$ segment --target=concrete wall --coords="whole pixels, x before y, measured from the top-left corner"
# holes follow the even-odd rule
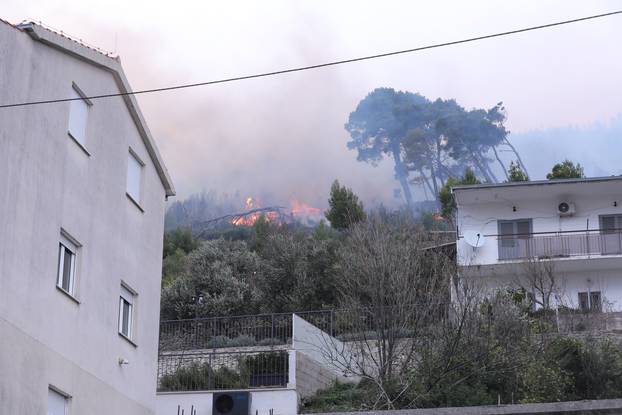
[[[618,414],[622,413],[622,399],[612,399],[610,400],[604,400],[582,401],[512,405],[486,406],[422,409],[415,409],[384,411],[349,412],[329,413],[333,415],[420,415],[562,415],[567,414],[580,415],[603,414]],[[329,415],[329,414],[315,414],[318,415]]]
[[[140,414],[153,412],[155,397],[162,242],[165,190],[123,98],[116,97],[95,101],[89,112],[86,135],[86,153],[67,134],[70,102],[0,110],[0,223],[0,279],[0,316],[3,322],[0,334],[0,413],[43,413],[41,405],[47,394],[47,384],[55,385],[71,395],[73,407],[85,409],[73,413],[103,414],[107,413]],[[34,40],[26,34],[0,22],[0,87],[2,103],[69,97],[73,81],[88,95],[115,92],[118,87],[111,73]],[[58,249],[61,227],[82,244],[79,252],[75,301],[56,288]],[[135,345],[118,335],[118,304],[122,280],[138,293],[135,305]],[[140,211],[125,195],[128,152],[130,146],[145,163]],[[118,358],[127,359],[130,363],[120,368]]]
[[[296,353],[296,381],[300,397],[306,397],[312,395],[318,390],[326,387],[336,380],[344,382],[358,382],[359,378],[347,372],[347,366],[353,363],[354,358],[349,345],[336,339],[305,320],[294,314],[293,319],[293,333],[292,346]]]
[[[213,392],[184,392],[182,393],[172,392],[170,393],[159,393],[157,396],[157,406],[156,415],[177,415],[178,407],[184,411],[185,415],[189,415],[192,408],[196,409],[196,415],[212,415]],[[297,398],[296,391],[292,389],[279,389],[267,390],[251,390],[251,409],[250,414],[265,415],[293,415],[297,413]]]

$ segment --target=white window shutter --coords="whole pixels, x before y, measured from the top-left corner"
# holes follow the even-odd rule
[[[88,105],[72,87],[71,92],[71,98],[80,98],[70,102],[70,111],[68,133],[77,141],[84,146],[86,137],[86,127],[88,111]]]
[[[130,153],[128,156],[127,186],[127,192],[136,202],[140,202],[140,191],[142,164]]]

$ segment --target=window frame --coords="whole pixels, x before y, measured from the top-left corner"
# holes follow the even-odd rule
[[[144,169],[146,165],[139,155],[130,147],[128,152],[126,178],[126,194],[129,199],[144,213],[144,210],[141,205],[143,192],[144,182]],[[130,174],[131,170],[129,170],[135,166],[131,166],[132,160],[135,162],[138,167],[137,174],[137,186],[138,186],[136,195],[132,194],[130,187]]]
[[[79,304],[79,300],[77,298],[78,284],[80,265],[80,260],[82,245],[79,241],[70,234],[63,228],[61,228],[58,243],[58,252],[57,259],[58,261],[56,269],[57,274],[56,279],[56,288],[60,291]],[[72,255],[71,268],[69,286],[69,290],[65,290],[62,285],[63,281],[64,263],[65,250],[68,250]]]
[[[75,281],[75,274],[77,254],[77,250],[70,247],[62,239],[59,243],[59,254],[56,286],[66,293],[72,296],[74,295]],[[69,274],[68,289],[64,289],[65,275],[65,257],[67,254],[67,250],[70,254],[70,268]]]
[[[601,291],[593,291],[590,290],[578,292],[578,307],[580,311],[585,312],[591,312],[598,313],[602,312],[602,305],[603,297]],[[599,304],[593,304],[596,297]],[[582,296],[583,298],[584,301],[582,301]]]
[[[72,396],[64,392],[58,388],[52,385],[48,385],[48,392],[47,407],[46,414],[50,414],[50,406],[51,396],[55,396],[63,400],[63,415],[69,415],[70,411],[70,407]]]
[[[501,219],[497,220],[498,259],[503,260],[522,259],[524,256],[520,255],[521,247],[521,243],[518,241],[525,240],[523,249],[526,255],[529,256],[529,244],[526,240],[532,239],[533,233],[533,218],[520,218],[516,219]],[[526,222],[528,226],[528,233],[519,233],[519,224],[524,222]],[[502,228],[508,225],[512,225],[512,233],[503,233]]]
[[[67,134],[89,157],[90,155],[86,147],[87,137],[87,130],[90,110],[93,105],[92,101],[88,99],[86,94],[81,90],[75,82],[72,82],[72,101],[69,101],[69,113],[67,129]],[[72,123],[72,119],[75,121],[74,117],[77,117],[75,106],[76,101],[84,104],[84,109],[80,109],[80,113],[84,112],[84,119],[79,121],[81,125],[79,126],[83,131],[72,131],[72,125],[77,123]]]
[[[122,281],[120,286],[119,303],[118,326],[118,334],[125,339],[129,341],[132,345],[136,346],[135,339],[135,316],[136,300],[138,295],[136,291],[132,289],[129,285]],[[125,304],[129,305],[128,306],[127,327],[127,334],[123,330],[124,323],[125,321]]]

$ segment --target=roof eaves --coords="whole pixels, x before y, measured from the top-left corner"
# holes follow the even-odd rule
[[[111,72],[121,93],[126,94],[132,91],[126,78],[119,59],[111,57],[60,34],[33,23],[21,25],[20,29],[26,32],[35,40],[96,66]],[[167,197],[176,195],[172,181],[142,114],[133,95],[123,95],[124,100],[141,136],[162,183]]]
[[[583,183],[615,181],[622,181],[622,176],[605,176],[603,177],[582,178],[564,179],[541,180],[533,181],[512,182],[500,183],[489,183],[469,185],[457,185],[452,187],[452,192],[457,191],[464,191],[484,189],[501,188],[518,187],[539,186],[561,184]]]

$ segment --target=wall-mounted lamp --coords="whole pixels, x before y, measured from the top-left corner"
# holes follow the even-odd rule
[[[123,358],[120,357],[118,360],[118,364],[121,365],[125,365],[129,364],[129,361],[127,359]]]
[[[516,206],[513,206],[512,209],[513,212],[516,212],[517,210]]]
[[[614,207],[617,207],[618,206],[618,202],[616,201],[614,201],[613,204]]]

